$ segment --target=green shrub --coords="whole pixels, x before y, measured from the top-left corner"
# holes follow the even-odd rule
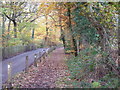
[[[100,83],[98,82],[93,82],[92,85],[93,88],[96,88],[101,87]]]
[[[91,72],[93,76],[94,74],[93,78],[94,76],[95,78],[96,66],[101,65],[99,66],[104,65],[106,64],[104,63],[103,63],[103,60],[99,60],[98,61],[95,57],[99,55],[102,55],[99,57],[105,56],[106,58],[107,54],[108,53],[102,52],[98,49],[96,48],[87,48],[83,50],[82,50],[77,57],[73,57],[66,62],[68,66],[68,68],[70,71],[70,77],[68,77],[74,81],[76,82],[73,82],[73,86],[82,87],[87,88],[85,87],[98,88],[110,88],[108,87],[114,88],[119,86],[119,79],[117,78],[117,74],[116,76],[112,71],[109,71],[109,74],[106,73],[103,78],[97,78],[100,80],[92,82],[88,82],[87,79],[89,79],[90,74]],[[111,62],[112,60],[112,59],[108,61],[113,64],[115,63]],[[101,61],[102,61],[101,63],[100,61]]]

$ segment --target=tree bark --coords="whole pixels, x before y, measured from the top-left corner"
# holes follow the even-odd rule
[[[118,20],[118,67],[120,67],[120,28],[119,30],[120,24],[119,26],[120,20]],[[120,16],[119,14],[118,19]]]
[[[14,38],[17,38],[17,24],[15,20],[13,20],[14,30]]]
[[[64,50],[66,48],[66,44],[64,32],[62,26],[62,21],[60,16],[59,18],[59,22],[61,33],[61,38],[63,42]],[[61,15],[61,6],[60,8],[59,15]]]
[[[34,39],[34,33],[35,29],[33,29],[32,32],[32,39]]]
[[[5,41],[4,37],[5,29],[5,17],[3,13],[2,15],[2,48],[3,46],[2,51],[2,59],[4,59],[5,51]]]
[[[45,45],[49,44],[48,43],[48,33],[49,35],[48,30],[49,30],[48,25],[48,17],[49,16],[45,15],[46,23],[46,32],[45,41]]]
[[[8,29],[8,36],[10,31],[11,20],[9,20]]]
[[[46,20],[46,36],[48,36],[48,19],[47,15],[45,16]]]
[[[5,32],[5,17],[3,13],[2,16],[2,38],[4,42],[4,37],[3,36]]]
[[[9,20],[13,22],[14,28],[14,38],[17,38],[17,24],[15,18],[13,18],[9,17],[5,12],[4,14]],[[14,13],[12,17],[15,17]]]
[[[74,52],[75,56],[77,56],[77,48],[76,41],[73,34],[72,35],[73,30],[72,30],[71,17],[71,10],[69,6],[68,9],[68,25],[70,30],[71,38],[72,36],[73,49],[75,50],[75,54]]]
[[[80,39],[76,40],[77,46],[77,53],[78,55],[80,51],[79,50],[79,40]]]
[[[120,1],[118,4],[118,13],[119,11],[118,16],[118,64],[119,74],[120,76],[120,68],[119,70],[120,64],[120,24],[119,26],[120,20],[120,11],[119,7]]]

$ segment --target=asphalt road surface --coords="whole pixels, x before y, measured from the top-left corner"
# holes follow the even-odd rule
[[[42,55],[42,54],[48,50],[48,48],[41,48],[36,50],[35,50],[23,53],[19,55],[13,57],[5,60],[3,61],[2,62],[2,75],[1,74],[0,76],[2,76],[2,84],[3,83],[5,83],[7,81],[8,77],[8,63],[11,62],[12,64],[12,76],[18,73],[19,72],[23,71],[25,68],[25,64],[26,56],[28,56],[28,64],[31,65],[34,61],[34,54],[40,55],[39,54],[40,51],[41,53],[41,57]]]

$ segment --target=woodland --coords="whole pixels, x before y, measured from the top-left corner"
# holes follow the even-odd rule
[[[70,55],[66,63],[68,70],[70,74],[69,79],[70,77],[71,81],[65,83],[68,84],[72,84],[73,87],[80,88],[116,88],[120,86],[120,80],[119,82],[120,74],[120,37],[119,22],[120,24],[119,17],[119,12],[120,2],[46,2],[42,3],[34,2],[30,3],[26,2],[4,2],[0,1],[0,36],[0,52],[3,52],[1,57],[4,62],[4,60],[19,54],[29,51],[35,50],[39,48],[49,48],[53,46],[60,47],[64,47],[64,51],[65,55]],[[86,80],[89,79],[89,81]]]

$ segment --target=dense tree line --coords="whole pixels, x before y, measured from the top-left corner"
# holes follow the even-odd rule
[[[75,57],[74,59],[74,57],[69,61],[68,62],[68,66],[71,72],[71,78],[77,82],[74,83],[84,87],[85,87],[85,84],[82,83],[86,83],[85,81],[88,76],[92,77],[88,74],[94,73],[93,74],[92,76],[99,80],[104,80],[107,76],[107,81],[105,82],[109,85],[102,86],[105,87],[115,87],[119,86],[119,80],[118,80],[120,72],[119,67],[120,69],[120,58],[119,51],[120,53],[119,34],[119,8],[119,3],[117,2],[93,2],[95,3],[79,2],[75,3],[71,2],[73,3],[60,3],[56,4],[60,7],[57,8],[59,13],[59,21],[61,32],[61,36],[60,38],[63,42],[65,50],[65,53],[72,53]],[[111,83],[110,82],[111,86],[107,83],[111,80],[115,80]],[[98,84],[98,88],[100,86],[100,82],[94,82]],[[87,85],[89,86],[86,85],[86,87],[91,86]],[[94,87],[94,83],[93,84],[92,86]]]
[[[120,52],[119,45],[119,17],[119,8],[118,10],[119,4],[117,3],[108,3],[102,2],[92,3],[82,2],[78,2],[76,3],[57,3],[57,8],[59,19],[59,26],[61,30],[61,35],[60,39],[63,41],[63,45],[65,49],[65,53],[71,53],[75,56],[78,57],[82,56],[80,54],[84,51],[82,50],[89,48],[85,57],[94,57],[98,56],[98,57],[94,63],[99,63],[93,67],[98,69],[95,69],[97,77],[102,75],[102,73],[105,73],[108,71],[103,67],[106,67],[109,71],[113,73],[118,77],[119,77],[120,70],[119,72],[120,61],[119,50]],[[87,63],[80,61],[86,65]],[[90,49],[93,49],[93,52],[91,52]],[[101,71],[102,68],[104,71],[104,72]],[[94,61],[90,61],[91,63]],[[91,56],[90,51],[92,54]]]

